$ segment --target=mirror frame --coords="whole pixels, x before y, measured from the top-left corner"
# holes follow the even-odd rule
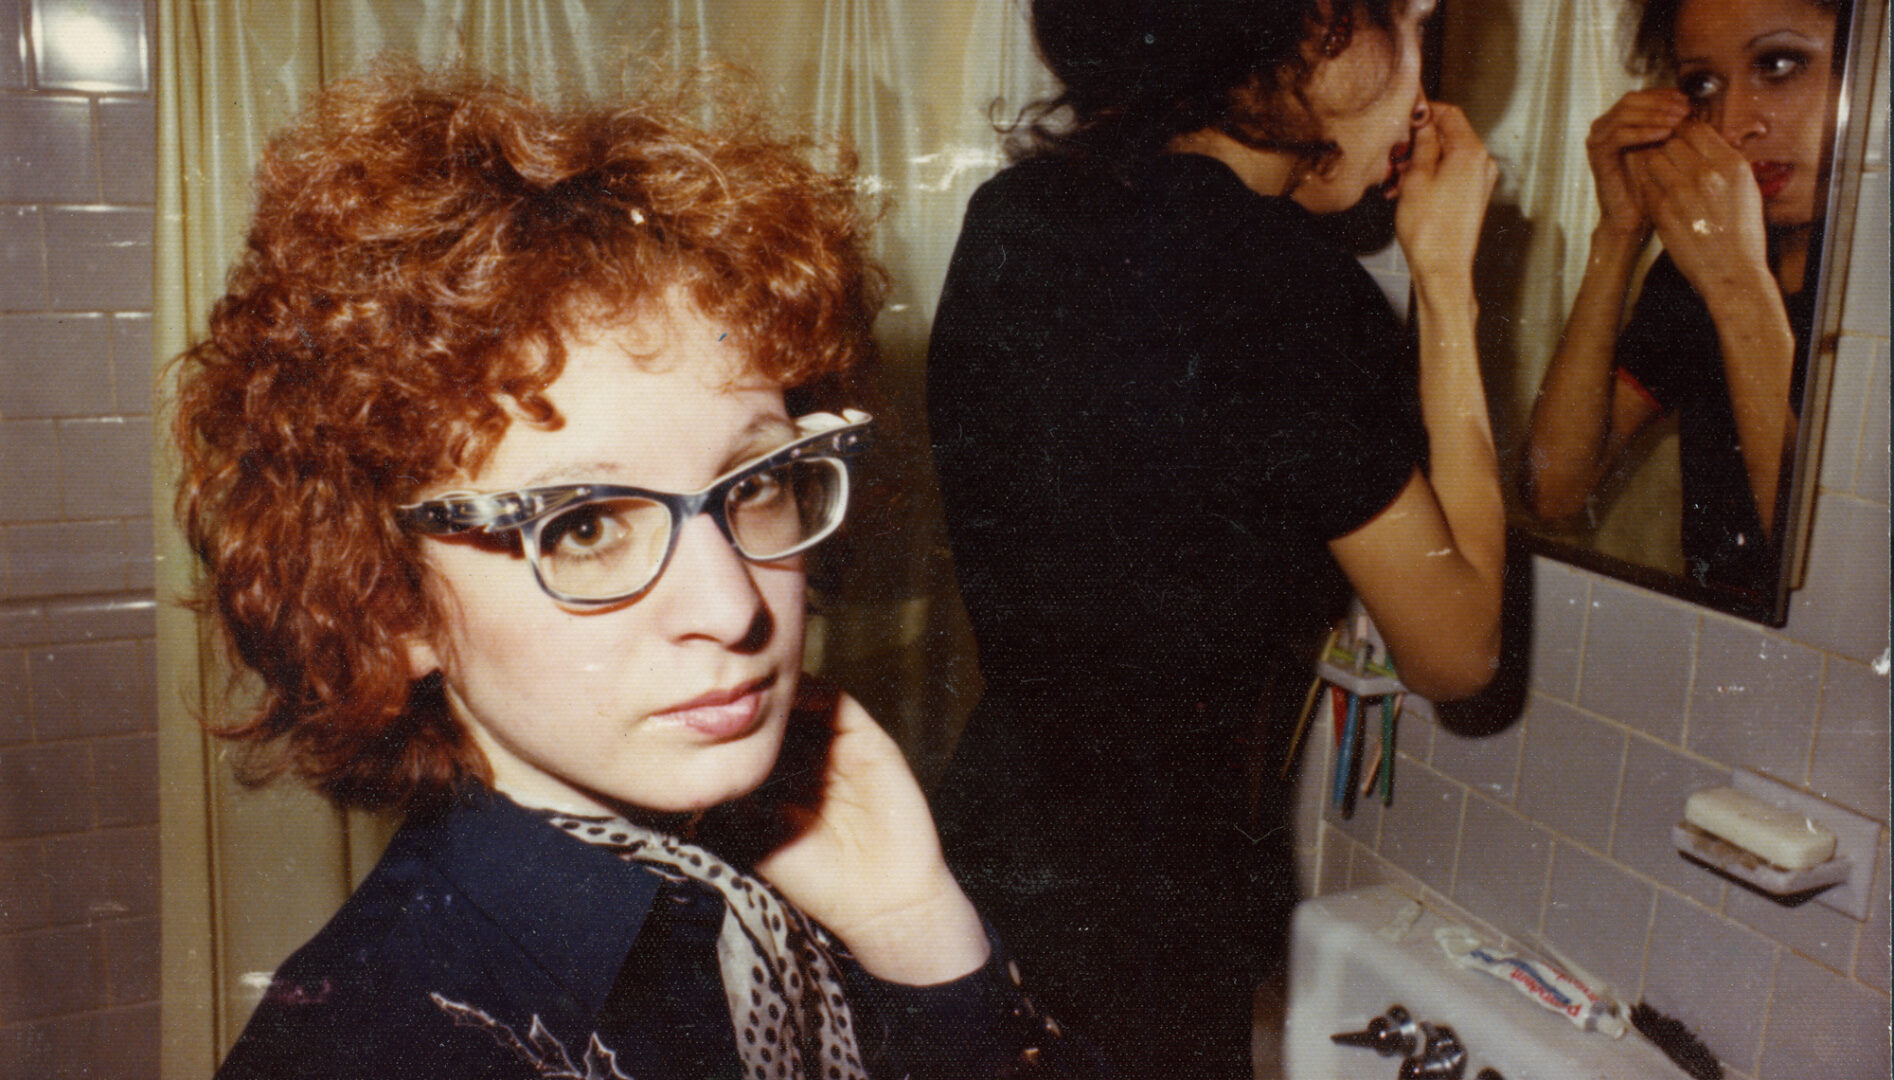
[[[1516,492],[1508,492],[1509,530],[1527,551],[1744,619],[1779,628],[1788,622],[1791,593],[1802,585],[1806,569],[1831,384],[1852,247],[1861,175],[1866,153],[1879,42],[1888,0],[1851,0],[1847,26],[1838,28],[1837,48],[1843,50],[1833,112],[1834,124],[1827,169],[1825,223],[1813,263],[1819,268],[1803,387],[1803,422],[1799,424],[1793,453],[1783,464],[1786,499],[1778,500],[1776,528],[1783,539],[1776,579],[1767,589],[1750,590],[1701,584],[1682,575],[1628,561],[1525,526],[1515,508]]]

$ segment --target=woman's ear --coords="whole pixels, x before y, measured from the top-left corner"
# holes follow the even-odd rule
[[[424,678],[440,670],[442,665],[439,654],[431,642],[427,641],[419,632],[404,637],[403,646],[407,654],[410,678],[416,680]]]

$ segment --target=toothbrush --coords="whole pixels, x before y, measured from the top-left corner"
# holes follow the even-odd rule
[[[1292,736],[1279,773],[1279,778],[1286,778],[1293,764],[1298,750],[1314,712],[1314,708],[1323,680],[1319,673],[1311,682],[1293,731]],[[1335,643],[1339,631],[1339,626],[1331,629],[1319,655],[1326,658]]]
[[[1339,809],[1347,810],[1349,781],[1360,733],[1360,697],[1350,691],[1347,695],[1347,709],[1342,739],[1335,765],[1333,792],[1333,803]]]
[[[1381,699],[1382,709],[1382,723],[1380,773],[1380,796],[1384,805],[1391,805],[1393,792],[1393,782],[1396,722],[1405,697],[1404,692],[1390,697],[1385,696]]]

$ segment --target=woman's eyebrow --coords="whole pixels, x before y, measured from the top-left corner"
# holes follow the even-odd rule
[[[1744,52],[1754,52],[1772,45],[1783,44],[1778,38],[1788,38],[1795,44],[1818,49],[1826,42],[1822,37],[1809,35],[1793,27],[1781,27],[1756,34],[1744,44]],[[1680,55],[1676,62],[1679,67],[1710,63],[1710,58],[1698,55]]]
[[[760,415],[745,428],[734,445],[732,453],[726,457],[723,467],[726,471],[744,462],[772,451],[794,440],[799,432],[793,422],[784,417],[775,415]]]
[[[1808,45],[1820,45],[1822,40],[1792,27],[1785,27],[1760,33],[1749,40],[1746,47],[1753,50],[1777,43],[1774,39],[1784,37],[1792,39],[1797,43]]]
[[[623,464],[598,460],[584,463],[561,463],[550,467],[534,475],[513,490],[519,490],[587,482],[584,478],[596,478],[602,476],[610,476],[622,470]]]

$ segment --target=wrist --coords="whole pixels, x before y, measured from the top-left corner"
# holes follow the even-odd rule
[[[1786,324],[1786,311],[1783,307],[1779,285],[1766,265],[1749,265],[1745,262],[1722,267],[1714,280],[1692,284],[1702,298],[1713,319],[1720,323],[1726,319],[1748,319],[1761,317]]]
[[[1416,302],[1422,312],[1438,317],[1461,313],[1470,323],[1477,315],[1477,296],[1470,269],[1463,268],[1453,271],[1422,271],[1417,269],[1413,277]]]
[[[1636,228],[1622,229],[1601,221],[1592,233],[1588,259],[1588,269],[1609,268],[1622,268],[1628,270],[1642,253],[1649,240],[1651,230],[1648,224],[1640,223]]]
[[[916,986],[941,984],[967,975],[985,965],[991,950],[985,928],[971,902],[949,874],[923,897],[865,918],[847,928],[831,927],[865,970],[883,981]]]

